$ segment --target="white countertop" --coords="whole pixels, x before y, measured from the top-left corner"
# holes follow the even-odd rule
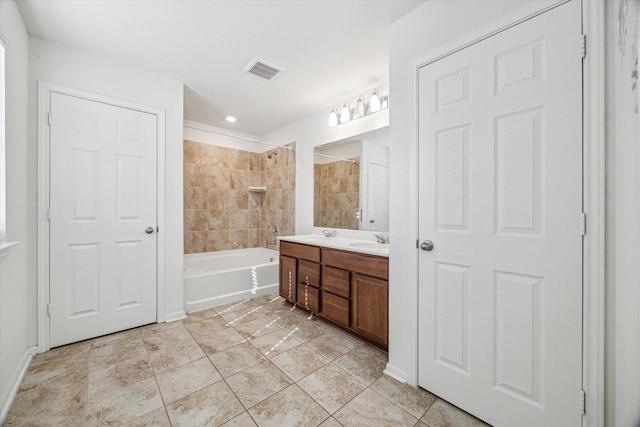
[[[322,235],[312,234],[306,235],[299,235],[278,237],[278,240],[282,240],[297,243],[319,246],[330,248],[362,253],[373,255],[389,257],[389,244],[380,244],[373,240],[369,240],[340,237],[326,237]]]

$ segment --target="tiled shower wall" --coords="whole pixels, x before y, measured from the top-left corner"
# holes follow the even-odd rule
[[[359,208],[359,165],[351,162],[341,161],[314,165],[314,227],[324,227],[358,229],[359,223],[355,216],[355,210]]]
[[[281,230],[280,235],[293,234],[295,171],[295,154],[282,149],[277,149],[278,154],[267,160],[266,154],[274,150],[261,154],[184,140],[184,254],[254,247],[266,247],[266,241],[272,239],[271,228],[275,224]],[[269,187],[267,193],[249,193],[249,186],[265,186]]]

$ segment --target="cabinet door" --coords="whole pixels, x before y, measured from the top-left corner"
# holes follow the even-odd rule
[[[388,281],[377,279],[357,274],[352,274],[352,293],[353,297],[352,316],[352,328],[363,335],[368,337],[386,346],[388,343]]]
[[[280,279],[279,294],[288,301],[293,303],[296,299],[296,289],[297,267],[297,259],[285,256],[280,256]]]

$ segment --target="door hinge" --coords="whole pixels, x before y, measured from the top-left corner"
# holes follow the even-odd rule
[[[416,239],[416,248],[420,249],[419,248],[419,239]]]
[[[52,215],[51,208],[48,208],[47,211],[47,220],[50,222],[52,218]]]
[[[581,414],[585,414],[586,412],[586,393],[584,390],[580,390],[579,402],[580,412]]]
[[[47,115],[47,123],[50,127],[52,124],[52,115],[53,114],[49,113]]]
[[[585,34],[581,34],[580,37],[579,52],[582,58],[584,59],[586,56],[586,36]]]
[[[47,316],[51,316],[51,305],[52,304],[48,303],[47,304],[46,312]]]
[[[586,235],[586,214],[585,212],[581,212],[580,215],[580,230],[582,236]]]

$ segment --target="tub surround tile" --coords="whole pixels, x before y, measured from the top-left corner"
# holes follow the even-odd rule
[[[251,408],[249,412],[258,425],[262,427],[299,426],[315,426],[321,423],[329,417],[328,413],[297,386],[295,384],[288,387]]]
[[[203,389],[190,394],[180,399],[166,405],[169,416],[172,426],[177,427],[183,426],[188,427],[219,425],[232,419],[243,412],[244,408],[229,387],[224,381],[220,381]]]
[[[266,241],[272,226],[277,225],[282,236],[295,233],[293,221],[295,209],[294,193],[295,189],[295,155],[279,148],[280,154],[269,160],[264,153],[253,153],[226,147],[221,147],[184,140],[184,221],[185,253],[192,253],[262,246],[266,248]],[[267,192],[262,195],[249,194],[248,189],[249,185],[258,186],[267,186]],[[209,230],[218,232],[217,236],[210,233],[206,236],[193,234]],[[262,211],[268,208],[273,212],[269,215],[263,216]]]
[[[218,372],[208,358],[205,357],[196,361],[187,364],[164,372],[158,375],[157,379],[160,390],[165,403],[169,403],[184,397],[185,396],[222,380],[222,376]]]
[[[250,408],[288,386],[293,382],[270,361],[265,361],[225,379],[227,383],[246,409]]]
[[[414,426],[418,421],[414,416],[403,410],[372,390],[367,389],[338,411],[334,416],[336,420],[346,427],[353,426],[373,425],[383,427]]]

